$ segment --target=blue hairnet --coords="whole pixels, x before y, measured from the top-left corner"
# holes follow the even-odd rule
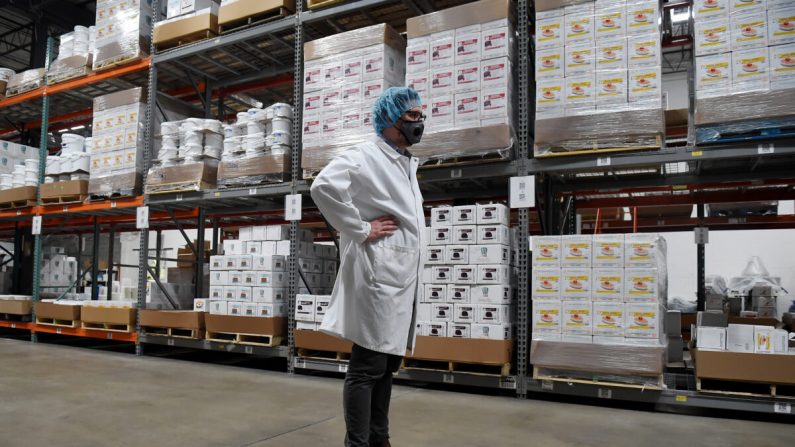
[[[392,87],[384,91],[374,104],[372,111],[372,123],[377,134],[381,134],[387,127],[394,125],[403,113],[416,107],[422,106],[421,100],[419,95],[414,89],[407,87]]]

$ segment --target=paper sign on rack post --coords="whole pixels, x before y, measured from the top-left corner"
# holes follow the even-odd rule
[[[148,206],[137,207],[136,214],[136,229],[149,229],[149,210]]]
[[[33,216],[32,223],[32,229],[31,231],[32,235],[39,235],[41,234],[42,224],[42,216]]]
[[[531,208],[535,207],[535,176],[525,176],[521,177],[510,177],[510,208]]]
[[[294,194],[292,195],[285,195],[285,221],[300,221],[302,216],[302,194]]]

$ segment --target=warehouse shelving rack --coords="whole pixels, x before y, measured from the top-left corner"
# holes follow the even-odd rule
[[[421,170],[418,175],[427,204],[480,199],[506,199],[509,177],[535,175],[539,217],[526,208],[514,211],[521,235],[542,230],[548,234],[574,232],[576,208],[655,204],[668,199],[685,203],[683,191],[689,192],[693,202],[703,204],[721,194],[726,202],[740,192],[755,198],[791,198],[795,177],[795,140],[703,148],[691,145],[652,152],[589,157],[537,159],[532,156],[531,44],[532,1],[517,0],[518,71],[516,144],[512,159],[478,166],[443,166]],[[9,102],[0,102],[0,116],[7,113],[14,127],[0,131],[0,135],[18,132],[28,139],[30,131],[41,128],[40,154],[46,158],[48,133],[63,123],[68,127],[91,119],[89,96],[144,85],[148,86],[144,157],[146,168],[151,164],[158,100],[174,100],[193,107],[198,116],[226,118],[259,102],[302,102],[303,42],[384,21],[400,28],[407,17],[433,12],[432,4],[419,0],[367,0],[348,2],[315,11],[303,11],[303,1],[297,0],[295,14],[196,43],[158,53],[151,47],[151,56],[100,77],[71,81],[68,88],[46,90]],[[99,235],[103,231],[140,231],[140,253],[149,253],[149,231],[213,227],[216,246],[220,227],[280,222],[286,194],[304,194],[303,226],[325,228],[308,195],[309,182],[300,179],[300,137],[293,140],[291,181],[248,188],[151,195],[85,205],[47,206],[0,213],[0,234],[23,231],[35,214],[44,217],[44,233],[67,228]],[[668,389],[657,392],[597,385],[535,381],[528,372],[530,295],[527,287],[519,287],[515,375],[504,377],[401,369],[396,378],[414,381],[513,390],[522,398],[535,394],[556,394],[651,403],[664,410],[683,411],[694,408],[713,408],[773,413],[782,410],[776,400],[703,395],[696,392],[691,376],[666,374]],[[293,256],[289,263],[289,344],[272,348],[144,335],[139,328],[127,341],[135,342],[138,355],[149,344],[287,358],[288,371],[345,372],[346,363],[293,358],[294,301],[300,279]],[[699,219],[637,221],[637,230],[685,229],[704,224],[735,228],[793,226],[794,219],[749,218],[717,220],[707,217]],[[150,257],[142,255],[138,267],[138,308],[145,307]],[[518,264],[519,284],[529,284],[528,239],[521,237]],[[137,230],[134,213],[139,206],[150,207],[150,229]],[[291,222],[291,252],[296,254],[298,222]],[[466,2],[450,0],[434,2],[438,10]],[[40,263],[41,237],[36,235],[36,279]],[[701,249],[699,290],[703,290],[704,258]],[[294,118],[294,135],[300,135],[300,108]],[[732,186],[729,193],[712,192],[715,184]],[[31,329],[35,340],[35,324],[16,323],[17,327]],[[593,231],[593,222],[583,222],[584,229]],[[246,94],[265,89],[256,99]],[[198,246],[203,247],[203,231],[199,231]],[[610,221],[611,228],[627,230]],[[199,262],[203,250],[196,250]],[[202,263],[196,262],[199,275]]]

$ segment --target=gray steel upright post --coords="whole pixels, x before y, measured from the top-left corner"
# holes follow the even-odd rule
[[[296,9],[295,19],[294,59],[293,111],[291,165],[291,194],[297,194],[298,180],[301,175],[300,162],[302,127],[302,112],[303,44],[304,36],[301,18],[302,14],[303,0],[297,0],[295,5]],[[295,352],[294,333],[295,320],[294,316],[296,295],[298,290],[297,258],[298,254],[298,239],[299,221],[290,221],[290,254],[288,262],[288,370],[290,374],[294,373],[294,356]]]
[[[517,396],[523,398],[527,396],[528,341],[528,316],[529,312],[528,273],[528,266],[529,208],[520,208],[518,212],[519,236],[517,259],[518,278],[517,299],[518,322],[517,339]],[[529,145],[529,22],[529,0],[519,0],[517,4],[518,58],[517,76],[519,86],[518,90],[517,143],[516,157],[518,162],[518,176],[524,176],[528,175],[527,161]]]
[[[146,185],[146,175],[149,169],[150,159],[154,136],[156,100],[157,76],[157,66],[152,61],[149,70],[147,97],[144,126],[144,144],[142,156],[143,163],[142,184]],[[145,307],[149,256],[149,228],[139,230],[139,259],[136,330],[138,337],[136,341],[136,355],[143,355],[143,347],[140,342],[142,334],[140,322],[140,310]],[[155,50],[154,43],[154,24],[160,19],[159,8],[159,0],[152,0],[152,28],[150,32],[150,54],[154,54]],[[144,196],[144,204],[147,205],[148,201]]]

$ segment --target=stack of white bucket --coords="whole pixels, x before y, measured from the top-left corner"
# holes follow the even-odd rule
[[[28,186],[38,186],[39,163],[37,159],[27,159],[23,161],[25,162],[14,165],[13,170],[11,174],[0,174],[0,190],[4,190]]]
[[[164,167],[202,162],[206,159],[220,159],[223,145],[223,126],[220,121],[209,119],[190,118],[185,120],[176,122],[161,122],[161,134],[162,140],[161,147],[158,153],[158,161]]]
[[[263,109],[254,107],[246,112],[238,112],[236,124],[224,125],[224,140],[223,159],[232,159],[255,158],[265,154],[280,155],[289,153],[291,145],[292,108],[289,104],[277,103]]]
[[[88,180],[90,169],[90,156],[92,140],[76,134],[64,133],[61,137],[61,152],[60,156],[48,156],[45,172],[45,183],[52,183],[60,181],[79,180]]]

